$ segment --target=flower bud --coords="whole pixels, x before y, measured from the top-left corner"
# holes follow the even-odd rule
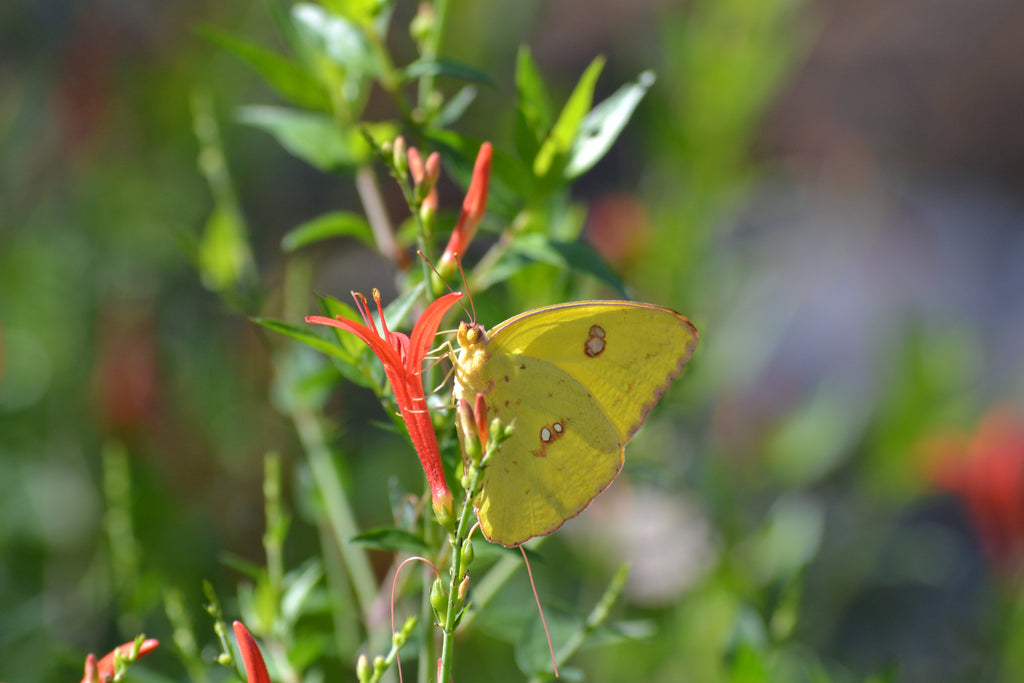
[[[435,493],[432,499],[432,506],[438,523],[450,533],[454,532],[456,527],[456,519],[453,504],[453,499],[450,491],[446,489],[445,491]]]
[[[459,586],[457,596],[460,604],[464,603],[467,596],[470,582],[470,577],[468,573],[464,577]]]
[[[471,565],[475,557],[475,553],[471,539],[467,539],[461,551],[461,565],[463,570],[464,570]]]
[[[406,144],[403,137],[399,136],[394,140],[392,151],[392,163],[397,174],[400,179],[404,179],[408,173],[409,167],[407,156],[407,151]]]
[[[477,430],[478,420],[474,410],[465,399],[460,398],[457,407],[457,414],[459,422],[459,431],[462,438],[462,447],[467,461],[475,465],[479,464],[482,454]]]
[[[481,448],[486,449],[488,441],[488,433],[487,422],[488,412],[486,403],[483,394],[477,393],[475,400],[474,413],[476,430],[481,443]]]
[[[365,683],[371,679],[372,671],[367,655],[364,653],[359,655],[357,662],[356,669],[357,677],[360,683]]]
[[[431,586],[430,595],[430,603],[437,623],[443,623],[445,614],[447,613],[447,597],[443,582],[438,577]]]

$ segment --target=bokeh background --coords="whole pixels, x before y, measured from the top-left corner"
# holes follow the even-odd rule
[[[451,2],[442,53],[493,75],[457,129],[511,148],[516,49],[527,43],[559,103],[595,54],[608,57],[598,98],[651,68],[658,78],[610,155],[575,184],[573,196],[587,211],[585,234],[641,299],[672,306],[692,317],[703,337],[693,364],[631,447],[624,475],[588,511],[544,546],[540,592],[557,604],[594,599],[623,560],[633,566],[619,615],[637,625],[641,638],[584,651],[579,665],[591,680],[805,680],[1012,681],[1024,676],[1024,615],[1018,579],[1024,538],[1024,208],[1024,8],[1012,0],[892,0],[884,2],[774,0]],[[196,33],[206,24],[273,46],[277,39],[266,3],[9,0],[0,5],[0,679],[11,682],[75,680],[86,652],[102,653],[142,631],[166,641],[138,676],[183,681],[165,613],[170,595],[194,621],[201,644],[214,641],[200,606],[203,579],[230,596],[241,579],[237,560],[261,563],[263,455],[276,450],[286,464],[286,502],[297,510],[286,551],[295,566],[319,550],[314,508],[302,504],[310,486],[293,425],[274,407],[272,344],[242,312],[281,314],[287,269],[279,242],[289,229],[329,209],[359,210],[351,176],[324,174],[289,155],[269,135],[235,120],[238,106],[276,100],[241,62]],[[203,279],[197,249],[215,199],[197,162],[196,112],[215,118],[252,249],[253,301],[226,301]],[[383,414],[374,402],[356,391],[331,399],[345,456],[337,460],[365,525],[387,522],[386,480],[393,475],[415,491],[419,475],[399,440],[364,425]],[[338,295],[393,283],[388,263],[355,241],[335,240],[308,252],[313,290]],[[459,646],[460,664],[479,680],[519,680],[499,620],[480,620],[480,633]],[[391,34],[395,59],[412,58],[406,32],[416,7],[399,1]],[[328,676],[347,681],[349,663],[323,655]],[[462,190],[447,182],[441,203],[456,207]],[[505,602],[521,602],[526,586],[513,583]],[[385,191],[394,216],[403,211],[398,193]]]

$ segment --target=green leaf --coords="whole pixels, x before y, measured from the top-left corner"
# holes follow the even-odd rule
[[[224,291],[239,283],[248,273],[251,266],[251,256],[244,226],[235,212],[217,204],[208,220],[203,235],[198,244],[198,265],[202,280],[205,286],[214,291]]]
[[[447,127],[458,121],[475,99],[477,94],[476,86],[468,85],[458,91],[444,106],[438,114],[433,124],[441,128]]]
[[[568,179],[575,178],[593,167],[608,151],[623,129],[647,91],[653,84],[655,79],[653,72],[647,71],[640,74],[636,82],[627,84],[619,88],[613,95],[596,106],[587,114],[580,126],[569,155],[569,160],[563,175]]]
[[[324,575],[324,570],[319,560],[314,558],[308,561],[301,567],[288,573],[285,579],[286,590],[281,597],[281,616],[288,624],[294,624],[303,613],[303,608],[316,585]]]
[[[369,147],[357,130],[343,130],[331,117],[317,113],[310,113],[282,107],[255,105],[240,108],[237,117],[239,121],[269,133],[288,151],[295,156],[324,171],[332,171],[357,165],[365,161],[370,155]]]
[[[520,47],[517,57],[515,78],[517,93],[515,132],[515,145],[521,159],[527,163],[532,163],[552,125],[551,103],[546,87],[533,59],[529,48],[525,45]]]
[[[426,76],[434,77],[439,76],[449,77],[470,82],[494,86],[495,84],[492,78],[485,72],[465,64],[447,59],[439,58],[435,59],[418,59],[400,70],[399,74],[403,81],[410,81]]]
[[[360,25],[370,25],[372,21],[380,12],[385,5],[390,3],[386,0],[319,0],[319,3],[332,12],[347,18]]]
[[[261,76],[265,82],[284,98],[299,106],[329,112],[331,104],[327,92],[315,77],[288,59],[275,52],[209,26],[202,26],[197,29],[198,33],[206,39],[241,58]]]
[[[320,6],[307,3],[299,3],[292,8],[292,16],[297,32],[307,45],[353,76],[374,75],[378,72],[374,59],[371,45],[362,29],[358,24],[343,16],[332,12]]]
[[[384,312],[389,329],[398,329],[404,322],[406,317],[411,311],[416,302],[425,292],[426,286],[426,282],[420,282],[413,288],[398,297],[384,307]]]
[[[408,552],[415,555],[429,555],[431,551],[429,547],[421,537],[404,530],[390,527],[384,527],[366,531],[350,539],[351,543],[378,550],[401,552]]]
[[[364,325],[361,315],[351,306],[331,296],[317,296],[322,311],[326,317],[334,318],[341,317]],[[360,358],[364,353],[369,351],[365,343],[355,335],[340,329],[332,327],[340,346],[353,358]]]
[[[531,234],[518,237],[512,244],[509,251],[510,255],[520,256],[530,261],[545,263],[561,268],[565,268],[594,277],[621,296],[629,298],[629,290],[613,271],[590,246],[583,242],[575,241],[571,242],[553,240],[542,234]]]
[[[561,112],[553,128],[541,147],[533,163],[534,175],[540,178],[546,177],[554,170],[559,170],[564,163],[582,122],[592,105],[594,88],[605,63],[604,57],[596,57],[584,72]]]
[[[522,203],[522,198],[533,196],[536,184],[531,172],[518,159],[494,147],[492,157],[492,166],[488,200],[488,211],[498,215],[509,216],[513,215]],[[449,172],[463,188],[468,188],[472,174],[474,163],[482,141],[457,134],[451,131],[433,129],[425,132],[425,136],[441,151],[443,159]]]
[[[374,242],[371,228],[365,218],[356,213],[338,211],[321,215],[292,229],[282,238],[281,245],[283,252],[293,252],[300,248],[334,237],[349,236],[359,239],[372,247]]]
[[[348,352],[339,346],[321,337],[314,333],[278,320],[258,317],[253,317],[252,321],[266,328],[287,336],[327,355],[351,364],[355,361]]]

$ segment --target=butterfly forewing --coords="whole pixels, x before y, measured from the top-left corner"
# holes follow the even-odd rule
[[[689,359],[697,343],[697,332],[686,318],[667,308],[628,302],[584,302],[538,309],[510,319],[492,330],[488,348],[489,355],[518,354],[548,361],[572,376],[586,388],[615,429],[623,445],[631,438],[657,400]]]

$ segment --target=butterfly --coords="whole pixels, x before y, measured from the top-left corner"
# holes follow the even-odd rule
[[[497,417],[515,429],[488,461],[480,493],[474,502],[482,532],[488,540],[510,547],[552,532],[584,509],[595,496],[608,487],[623,466],[625,446],[666,389],[690,359],[698,340],[698,332],[688,319],[670,309],[643,303],[616,301],[586,301],[545,307],[514,316],[487,332],[477,323],[461,323],[457,338],[461,348],[455,365],[455,397],[473,404],[478,393],[483,395],[489,420]]]

